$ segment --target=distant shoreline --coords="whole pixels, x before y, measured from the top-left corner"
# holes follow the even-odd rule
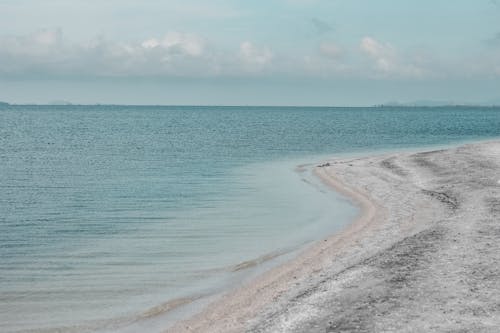
[[[16,103],[0,102],[0,108],[7,107],[179,107],[202,108],[208,107],[227,108],[243,107],[252,108],[323,108],[342,109],[351,108],[355,109],[378,108],[458,108],[500,108],[500,104],[438,104],[434,105],[405,104],[386,104],[364,105],[348,105],[344,106],[322,105],[215,105],[201,105],[179,104],[111,104],[102,103],[90,104],[81,104],[68,102],[64,103],[47,104],[29,103]]]
[[[495,304],[500,287],[498,263],[500,252],[495,226],[500,214],[500,141],[489,141],[444,150],[385,154],[372,157],[333,160],[316,169],[316,173],[339,192],[349,197],[362,208],[361,214],[356,221],[341,232],[317,242],[295,259],[264,274],[249,284],[227,294],[197,315],[172,327],[168,332],[317,332],[350,330],[356,332],[382,332],[389,327],[397,331],[423,330],[442,331],[465,329],[488,332],[500,328],[500,310]]]

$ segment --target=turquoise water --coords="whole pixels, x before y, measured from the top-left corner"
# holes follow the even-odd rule
[[[151,317],[151,308],[179,298],[211,295],[242,280],[265,266],[266,259],[290,252],[341,227],[355,216],[357,210],[310,175],[310,167],[300,173],[296,168],[300,163],[319,163],[324,156],[426,146],[498,137],[500,133],[500,108],[344,108],[71,106],[9,106],[0,111],[0,332],[12,332],[38,328],[50,330],[59,327],[76,330],[119,329]],[[239,264],[253,260],[257,264],[241,270]]]

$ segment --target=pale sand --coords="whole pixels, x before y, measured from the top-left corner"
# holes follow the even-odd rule
[[[346,160],[333,160],[326,166],[316,168],[317,174],[337,190],[353,199],[362,209],[362,215],[346,229],[315,244],[293,260],[264,274],[250,283],[230,292],[190,319],[170,328],[167,332],[500,332],[500,141],[461,146],[455,149],[418,153],[402,153]]]

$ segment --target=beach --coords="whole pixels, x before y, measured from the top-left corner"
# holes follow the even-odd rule
[[[500,0],[474,1],[363,1],[301,0],[259,1],[117,1],[22,1],[0,1],[0,136],[0,333],[91,332],[95,333],[386,332],[500,332],[500,170]]]
[[[500,245],[497,240],[500,235],[500,141],[470,144],[445,150],[393,153],[365,157],[325,161],[315,168],[315,173],[325,182],[360,206],[360,215],[353,223],[335,235],[326,235],[292,260],[227,293],[193,317],[168,328],[166,332],[449,332],[497,332],[500,327]]]
[[[275,311],[292,310],[293,297],[317,285],[323,277],[330,277],[384,249],[411,232],[415,222],[407,221],[405,230],[394,229],[384,215],[398,210],[379,196],[428,200],[438,207],[432,212],[438,219],[439,201],[411,187],[414,182],[427,179],[424,168],[402,160],[412,151],[433,150],[500,137],[500,109],[479,107],[397,108],[264,107],[116,106],[45,106],[13,105],[1,111],[0,132],[6,133],[3,140],[0,204],[1,234],[0,332],[45,331],[149,332],[178,331],[239,331],[263,329]],[[408,187],[402,190],[392,183],[393,178]],[[293,323],[284,317],[275,316],[288,325]],[[405,172],[421,178],[405,179]],[[377,233],[376,225],[389,227]],[[304,318],[314,318],[299,309]]]

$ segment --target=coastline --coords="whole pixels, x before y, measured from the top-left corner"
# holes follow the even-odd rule
[[[334,190],[347,198],[359,208],[358,216],[354,220],[339,231],[313,243],[299,252],[297,256],[263,273],[240,286],[229,291],[211,303],[200,312],[189,318],[176,323],[164,331],[167,332],[241,332],[246,331],[246,323],[255,319],[259,312],[264,306],[273,302],[278,298],[311,274],[317,275],[323,263],[340,252],[347,246],[363,236],[372,226],[371,222],[377,214],[385,214],[384,209],[370,200],[367,194],[345,184],[339,179],[333,178],[321,173],[321,169],[315,168],[314,173],[320,179]]]
[[[460,199],[432,187],[446,187],[443,177],[450,177],[450,170],[444,170],[459,163],[468,163],[477,169],[469,183],[474,184],[483,176],[491,174],[498,178],[491,184],[497,191],[500,187],[500,177],[492,165],[500,164],[500,157],[494,153],[500,150],[500,141],[492,141],[466,145],[451,149],[427,152],[393,153],[376,156],[331,161],[315,170],[316,174],[338,192],[348,197],[361,208],[359,217],[343,230],[311,245],[294,259],[263,274],[247,284],[227,293],[196,315],[169,328],[165,332],[264,332],[283,331],[292,332],[381,331],[385,327],[393,327],[402,332],[410,327],[433,330],[418,312],[412,315],[399,313],[426,301],[405,303],[399,297],[419,298],[408,294],[409,284],[415,274],[420,274],[429,259],[418,258],[418,263],[412,262],[415,252],[430,257],[429,249],[436,251],[434,243],[448,237],[443,225],[455,222]],[[434,329],[472,327],[487,332],[491,327],[498,328],[499,323],[488,316],[490,324],[484,329],[477,322],[486,318],[472,316],[464,325],[464,305],[456,309],[458,304],[467,300],[448,290],[446,297],[453,299],[454,311],[441,304],[436,308],[445,311],[441,316],[429,310],[424,311],[434,323]],[[455,283],[461,280],[459,274],[450,271],[453,265],[438,273],[446,276]],[[455,259],[458,250],[446,247],[446,255]],[[411,249],[406,252],[409,263],[402,259],[399,247]],[[349,307],[357,304],[365,309],[357,312]],[[390,311],[396,301],[402,310]],[[432,282],[425,280],[424,287],[433,289]],[[461,233],[464,243],[470,243],[467,235]],[[394,295],[390,288],[400,290],[401,295]],[[460,235],[454,235],[451,241],[455,245]],[[457,184],[461,185],[465,174]],[[397,312],[397,320],[391,317]],[[384,315],[374,316],[379,311]],[[498,291],[496,284],[492,292]],[[424,288],[422,294],[430,292]],[[455,313],[462,313],[460,319]]]

